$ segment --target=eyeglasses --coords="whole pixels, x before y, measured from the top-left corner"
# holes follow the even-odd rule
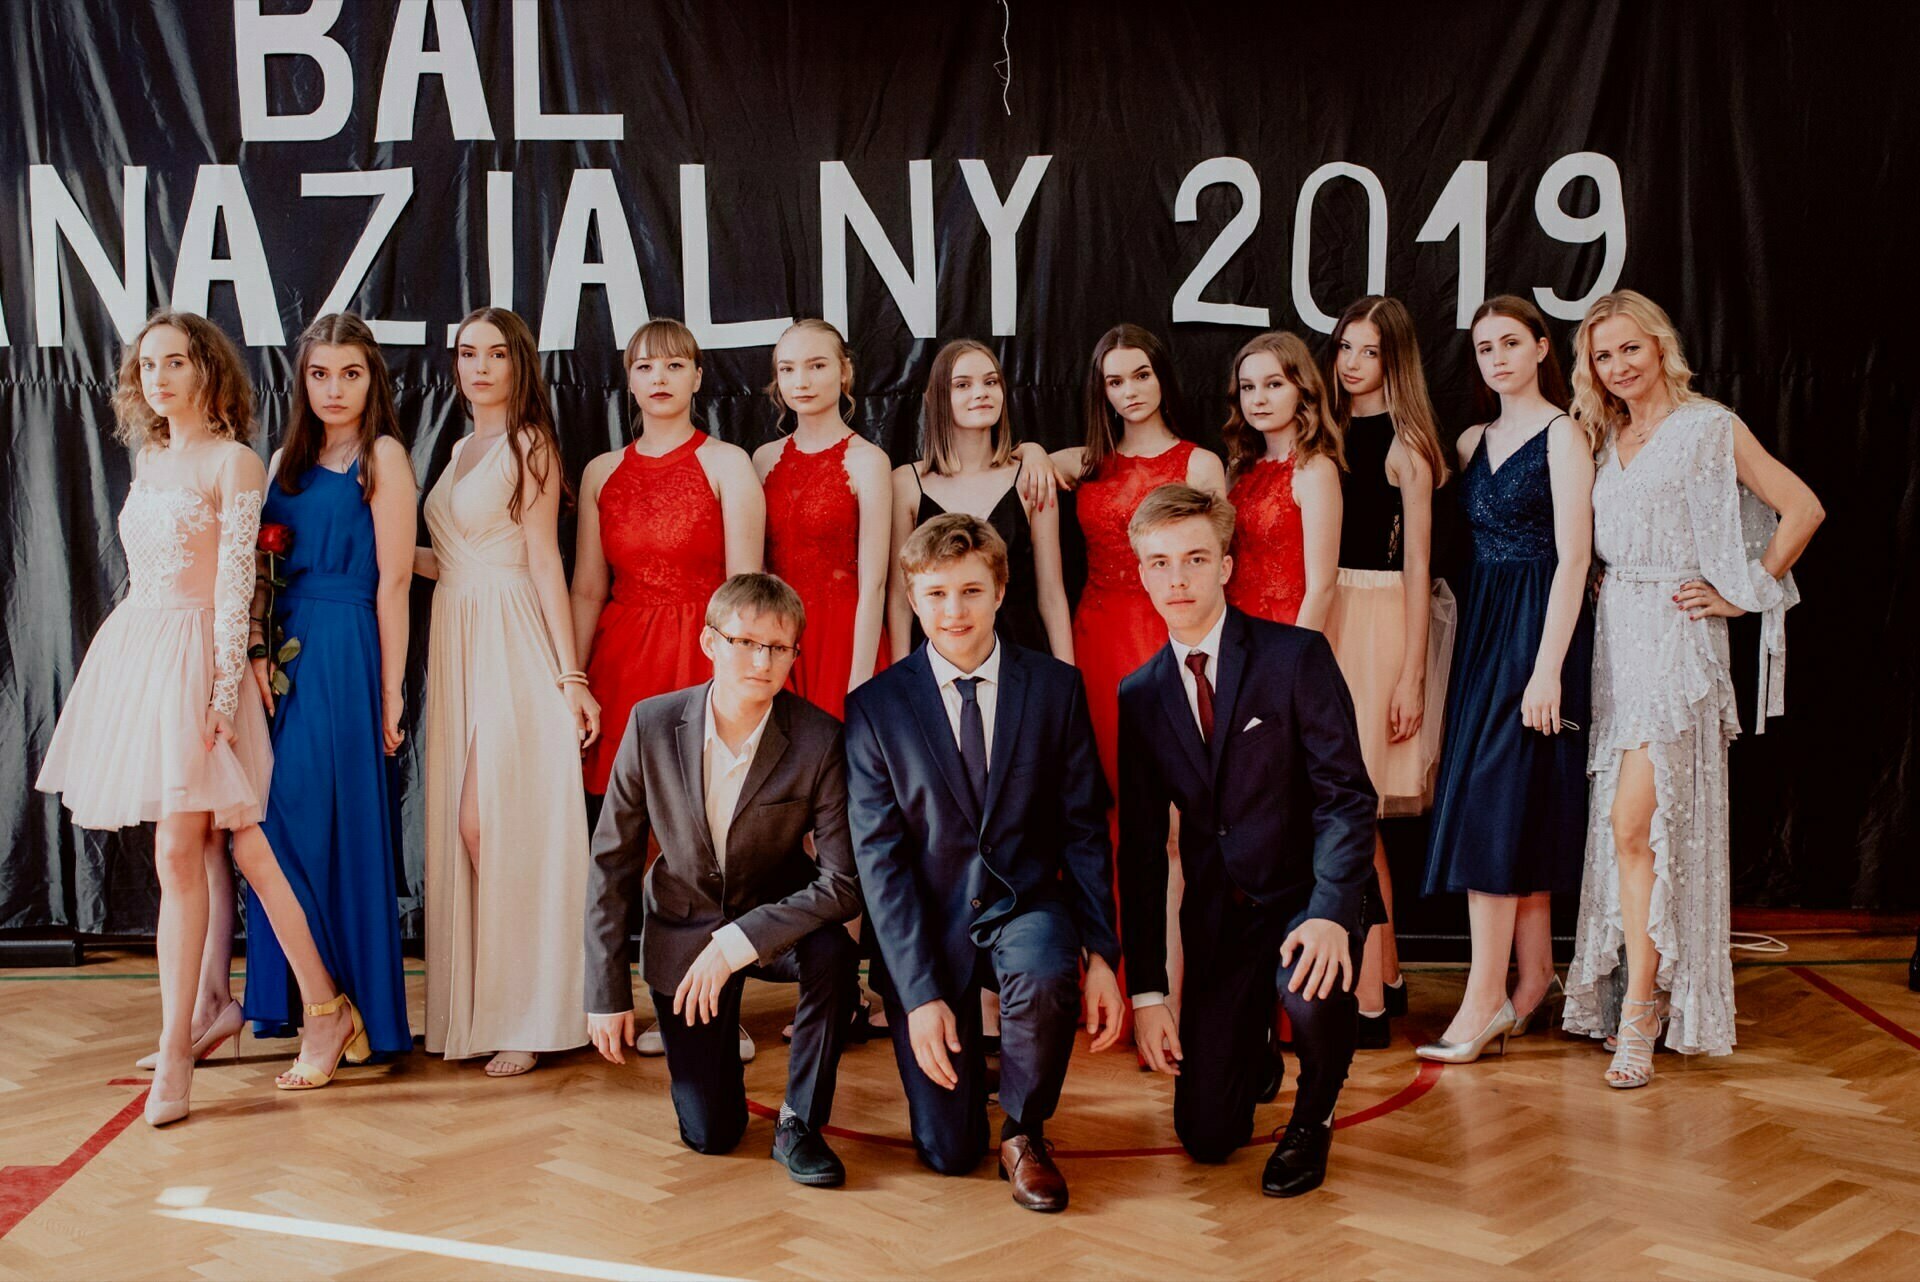
[[[750,660],[763,653],[773,663],[789,661],[797,657],[799,650],[798,645],[771,644],[760,642],[749,638],[732,636],[708,624],[710,630],[733,646],[737,654]]]

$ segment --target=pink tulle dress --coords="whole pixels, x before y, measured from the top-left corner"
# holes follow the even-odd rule
[[[260,458],[243,443],[220,441],[183,450],[151,446],[142,451],[117,525],[130,572],[127,595],[97,631],[61,711],[36,788],[61,794],[78,827],[115,830],[177,813],[211,812],[219,828],[240,829],[261,821],[273,762],[267,722],[246,656],[265,474]],[[206,744],[205,721],[210,706],[231,717],[235,741]]]

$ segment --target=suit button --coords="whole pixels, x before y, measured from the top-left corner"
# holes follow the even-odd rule
[[[1216,836],[1224,838],[1228,835],[1228,829],[1225,825],[1217,826],[1216,832]]]
[[[989,843],[982,843],[980,847],[980,854],[984,857],[991,856],[993,852],[993,846]]]
[[[982,907],[982,900],[975,898],[970,901],[970,907],[977,909]]]

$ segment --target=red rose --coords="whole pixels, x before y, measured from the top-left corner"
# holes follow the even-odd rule
[[[275,523],[265,523],[260,527],[257,544],[261,551],[278,556],[288,555],[293,541],[293,531],[287,525]]]

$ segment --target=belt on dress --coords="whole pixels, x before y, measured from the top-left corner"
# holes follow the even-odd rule
[[[280,594],[282,600],[302,599],[319,600],[371,608],[375,605],[377,585],[362,575],[317,572],[309,570],[298,573]]]
[[[1702,573],[1699,567],[1624,566],[1606,565],[1605,574],[1608,579],[1631,583],[1658,583],[1683,582],[1701,577]]]

